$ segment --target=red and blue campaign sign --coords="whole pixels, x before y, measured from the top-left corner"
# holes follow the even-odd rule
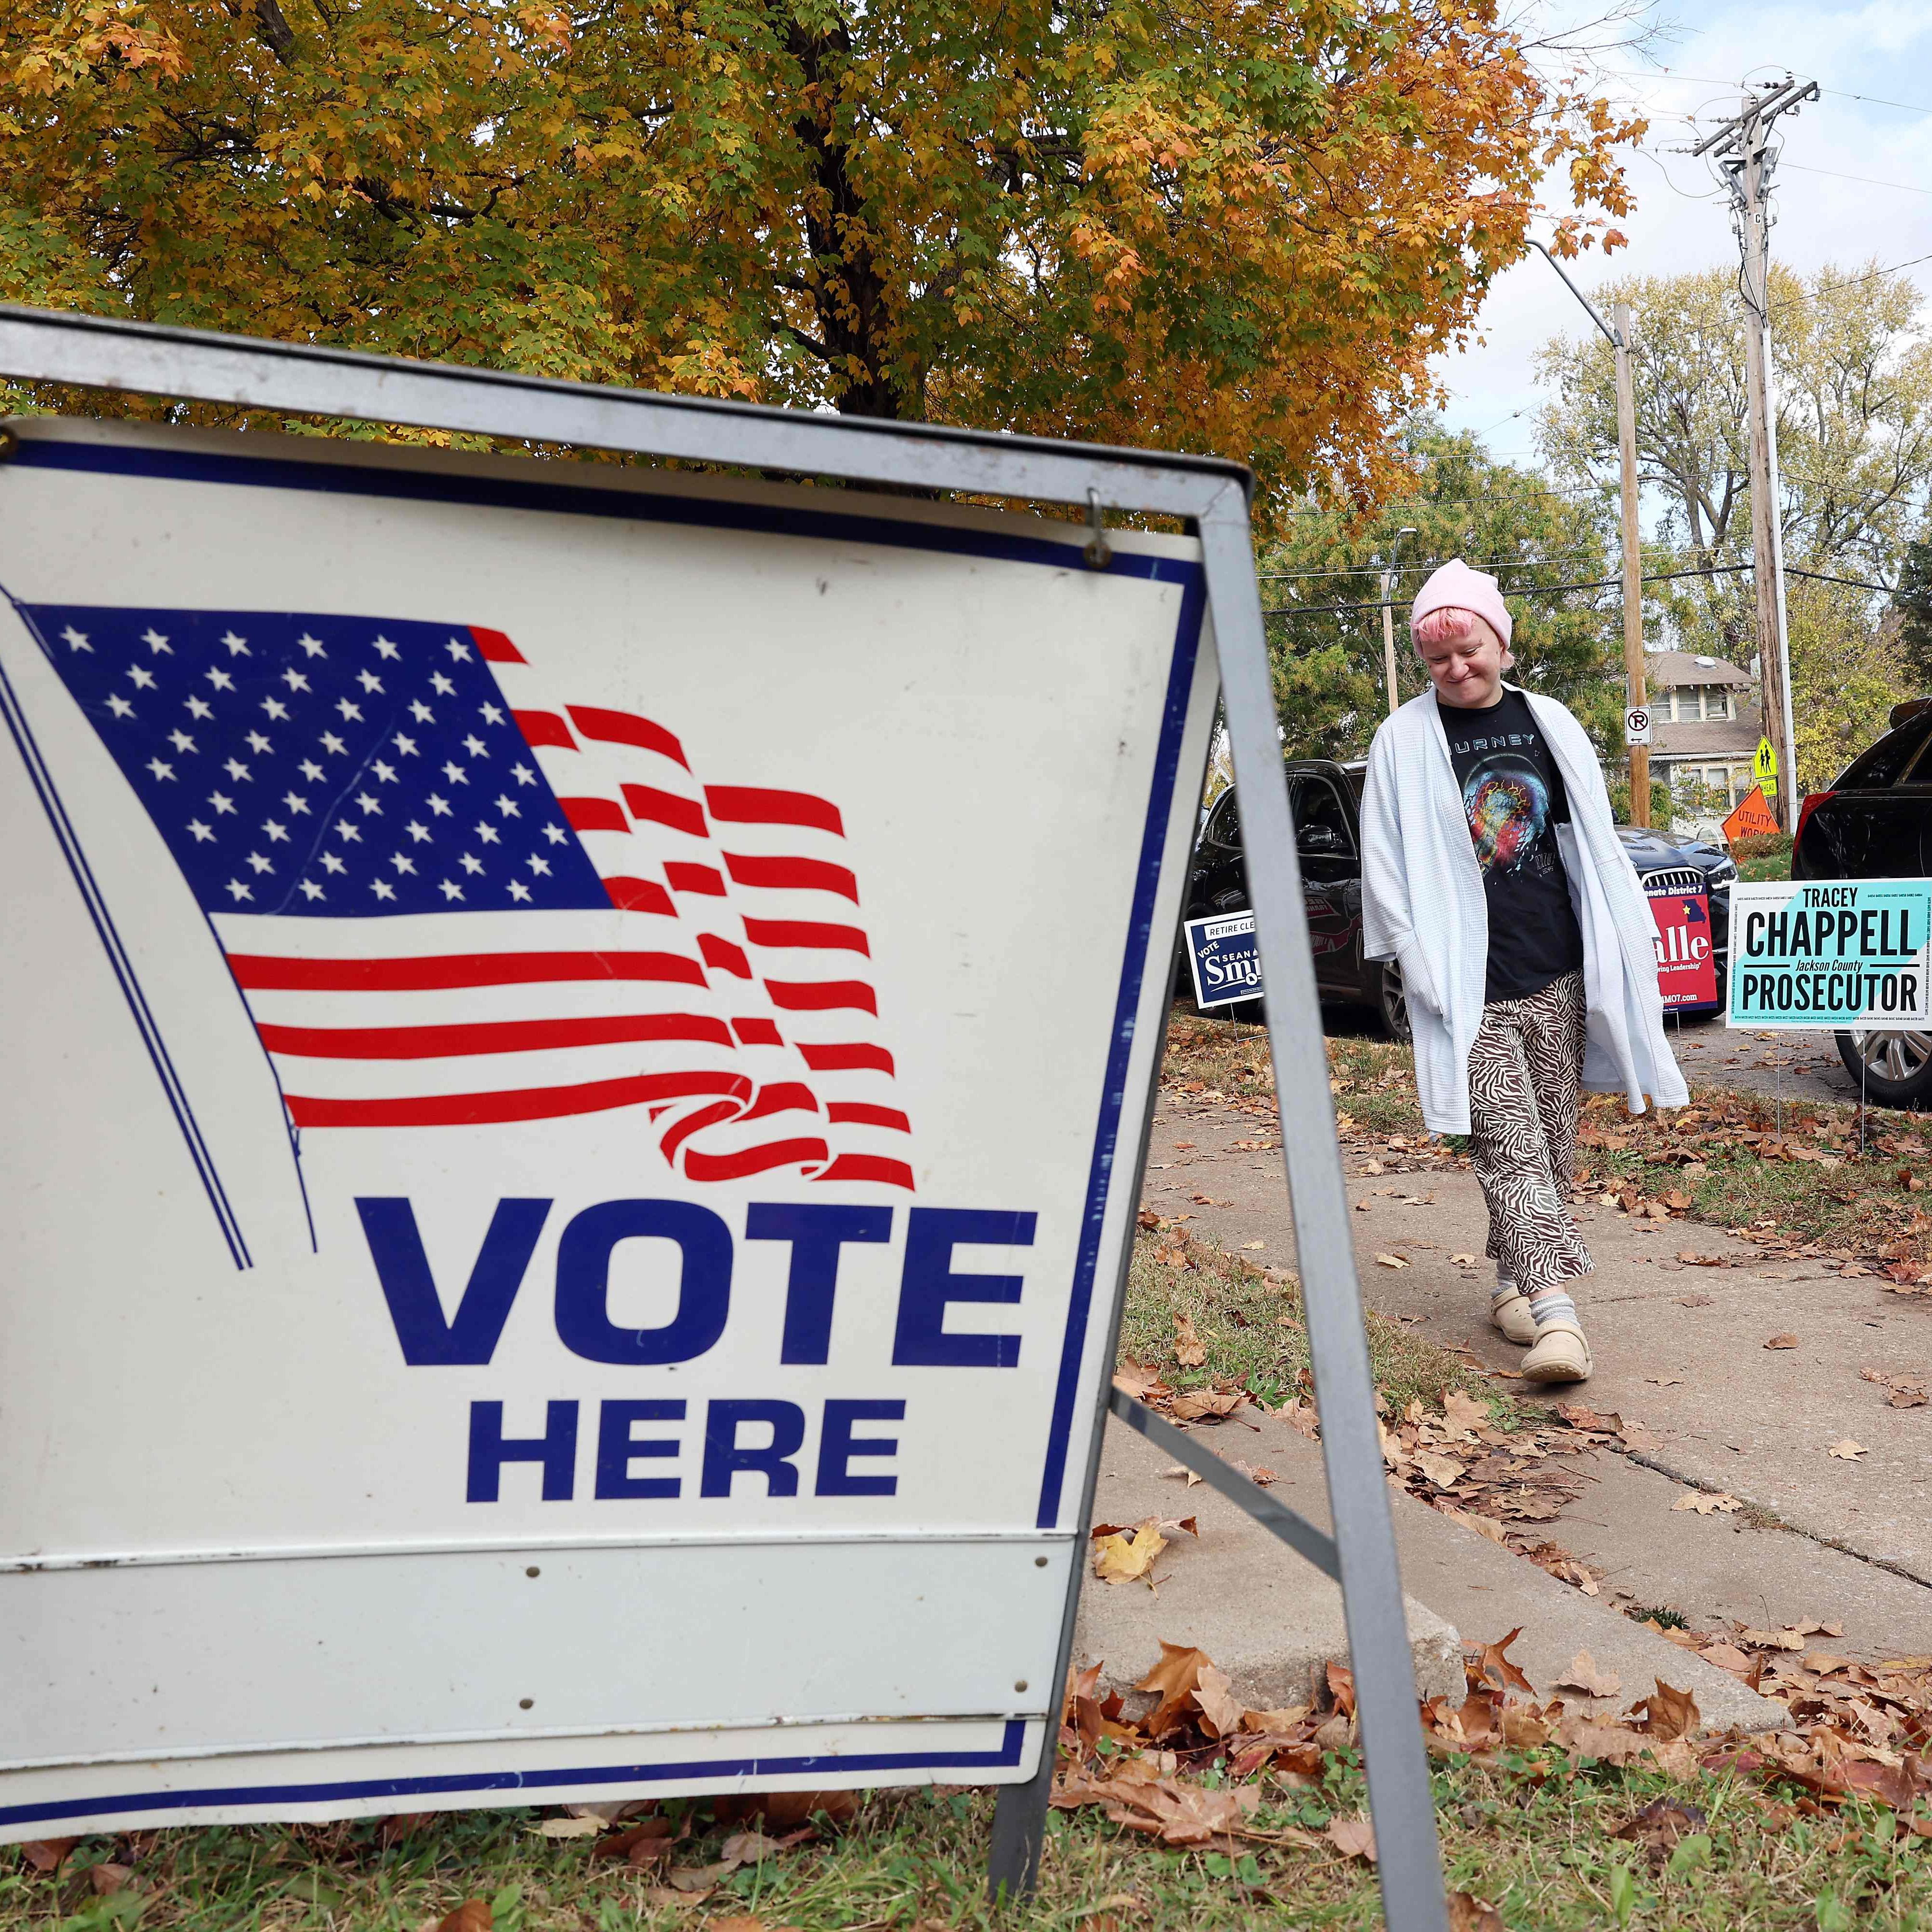
[[[1650,892],[1647,896],[1656,930],[1654,937],[1662,1004],[1666,1008],[1714,1006],[1718,1000],[1715,957],[1708,900],[1706,892]]]
[[[1096,567],[1082,526],[917,502],[607,466],[38,420],[0,472],[0,804],[7,815],[0,1160],[8,1172],[0,1544],[0,1838],[224,1819],[306,1816],[769,1786],[1024,1780],[1058,1720],[1054,1663],[1114,1288],[1133,1225],[1138,1146],[1216,688],[1197,542],[1122,532]]]

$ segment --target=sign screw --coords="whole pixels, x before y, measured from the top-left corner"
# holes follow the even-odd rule
[[[1016,1682],[1014,1689],[1016,1693],[1024,1693],[1028,1687],[1027,1680],[1022,1679]]]
[[[527,1696],[519,1700],[519,1708],[527,1711],[533,1708],[534,1700]]]
[[[541,1574],[540,1567],[532,1565],[527,1568],[526,1572],[526,1576],[532,1578],[538,1577]]]
[[[1034,1564],[1036,1568],[1044,1568],[1047,1566],[1048,1558],[1042,1555],[1034,1558]]]

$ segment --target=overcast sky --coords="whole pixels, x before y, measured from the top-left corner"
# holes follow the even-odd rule
[[[1587,294],[1613,273],[1660,274],[1737,263],[1726,208],[1705,162],[1670,152],[1695,139],[1688,116],[1700,116],[1700,132],[1736,111],[1740,82],[1794,73],[1820,82],[1823,98],[1779,120],[1784,147],[1774,188],[1774,258],[1801,272],[1829,262],[1892,266],[1932,254],[1932,0],[1877,0],[1853,5],[1828,0],[1661,0],[1650,17],[1663,29],[1650,54],[1609,56],[1626,100],[1648,116],[1652,127],[1628,166],[1638,207],[1621,225],[1630,243],[1606,262],[1593,250],[1570,271]],[[1482,313],[1484,346],[1441,358],[1436,367],[1453,397],[1445,415],[1451,426],[1480,432],[1497,457],[1533,463],[1534,412],[1548,394],[1534,380],[1534,352],[1554,334],[1588,330],[1589,321],[1540,255],[1499,277]],[[1932,294],[1932,260],[1907,272],[1922,290]],[[1550,15],[1589,17],[1565,4]]]

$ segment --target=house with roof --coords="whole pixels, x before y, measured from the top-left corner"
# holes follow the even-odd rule
[[[1737,666],[1714,657],[1669,650],[1647,656],[1646,676],[1653,724],[1651,764],[1653,778],[1670,785],[1676,826],[1717,835],[1722,820],[1754,785],[1753,758],[1762,733],[1761,706],[1756,678]]]

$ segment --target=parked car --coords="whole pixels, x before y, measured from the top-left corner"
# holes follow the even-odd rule
[[[1828,788],[1811,793],[1802,800],[1793,841],[1790,877],[1796,880],[1924,877],[1932,872],[1932,702],[1921,698],[1893,707],[1888,732],[1850,764]],[[1894,1107],[1917,1107],[1932,1097],[1932,1033],[1876,1029],[1835,1036],[1841,1060],[1870,1100]]]
[[[1324,1003],[1369,1006],[1394,1037],[1407,1038],[1408,1027],[1400,970],[1391,963],[1366,962],[1362,952],[1359,811],[1366,761],[1289,760],[1286,769],[1318,991]],[[1647,888],[1657,891],[1703,892],[1708,894],[1719,988],[1726,983],[1730,884],[1736,875],[1736,866],[1722,847],[1652,830],[1621,826],[1618,834]],[[1232,788],[1216,799],[1204,821],[1191,867],[1185,917],[1192,920],[1246,910],[1249,902],[1243,872],[1238,794]]]

